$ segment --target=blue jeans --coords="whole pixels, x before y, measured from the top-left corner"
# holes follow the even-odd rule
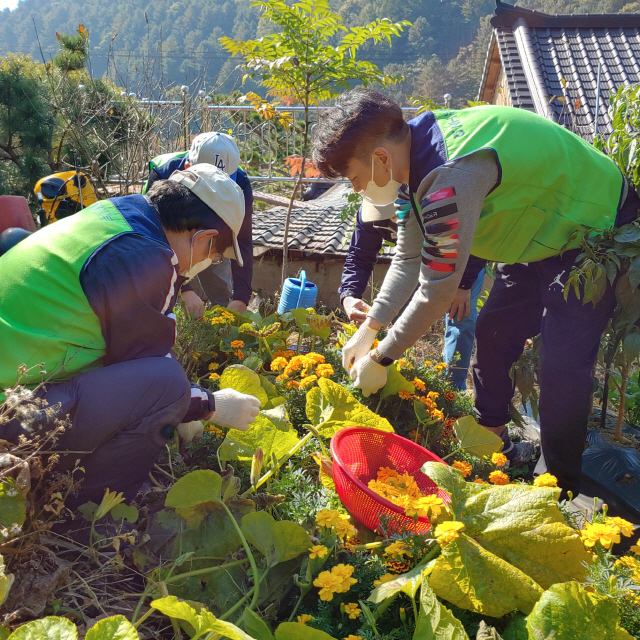
[[[459,360],[450,368],[450,375],[452,383],[461,390],[467,390],[466,380],[470,363],[474,340],[476,319],[478,314],[477,309],[477,302],[482,289],[485,273],[484,268],[479,274],[470,291],[470,313],[459,321],[446,315],[446,327],[444,339],[443,361],[450,364],[456,352],[460,355]]]

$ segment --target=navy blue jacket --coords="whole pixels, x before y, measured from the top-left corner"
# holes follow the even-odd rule
[[[357,214],[355,227],[351,240],[347,257],[345,261],[339,292],[341,301],[346,297],[362,298],[380,251],[384,240],[396,244],[396,230],[395,225],[392,221],[362,222],[361,209]],[[486,261],[471,255],[459,286],[462,289],[470,289],[485,265]]]
[[[144,196],[133,195],[110,200],[131,226],[134,231],[116,237],[96,251],[83,267],[80,276],[80,283],[90,305],[99,320],[106,347],[103,366],[141,358],[168,356],[175,342],[176,318],[172,311],[180,288],[186,279],[178,274],[178,261],[168,242],[155,209]],[[189,410],[182,422],[202,419],[215,409],[214,397],[209,391],[192,384],[192,398]]]
[[[233,299],[239,300],[248,305],[252,294],[253,254],[252,229],[253,203],[253,191],[247,175],[242,169],[238,169],[235,178],[236,183],[240,186],[243,192],[245,201],[245,216],[238,237],[238,242],[243,262],[242,268],[235,260],[231,260],[231,267],[233,283]],[[168,178],[175,170],[182,170],[189,157],[185,156],[181,158],[175,158],[158,168],[154,168],[149,175],[146,187],[147,191],[154,181]],[[190,290],[190,286],[186,284],[182,290]]]

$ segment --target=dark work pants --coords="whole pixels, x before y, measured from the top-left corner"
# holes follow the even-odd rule
[[[509,375],[510,368],[522,353],[526,339],[541,333],[540,362],[540,393],[539,408],[541,432],[541,444],[548,472],[556,476],[561,487],[577,496],[580,490],[581,462],[593,387],[592,371],[599,347],[601,335],[615,309],[615,293],[613,287],[608,288],[602,300],[594,307],[591,303],[584,305],[571,291],[566,302],[563,295],[564,285],[579,251],[575,250],[535,263],[508,265],[498,264],[495,284],[479,316],[476,326],[477,351],[473,371],[476,396],[475,407],[479,423],[490,428],[503,425],[510,421],[509,406],[515,386]]]
[[[67,506],[73,508],[90,500],[99,503],[106,488],[123,493],[126,500],[131,500],[136,494],[174,430],[188,411],[190,400],[190,385],[180,364],[175,360],[157,357],[141,359],[115,364],[83,374],[63,383],[47,385],[46,391],[40,394],[50,405],[61,404],[61,413],[70,415],[72,426],[61,436],[56,448],[62,450],[87,452],[63,455],[56,469],[63,471],[73,469],[77,459],[86,472],[74,476],[82,481],[78,495],[67,500]],[[21,428],[14,421],[0,428],[0,437],[15,440]]]

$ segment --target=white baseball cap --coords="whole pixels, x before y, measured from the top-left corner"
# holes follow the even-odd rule
[[[236,260],[241,267],[243,263],[238,243],[237,237],[244,219],[245,212],[243,191],[230,176],[211,164],[201,163],[182,171],[174,171],[169,178],[169,180],[181,183],[207,205],[231,228],[233,236],[233,244],[225,250],[223,256]]]
[[[212,165],[221,170],[234,179],[240,164],[240,156],[238,146],[234,139],[230,135],[219,132],[208,132],[200,134],[193,139],[188,155],[188,160],[191,165],[207,163]]]
[[[364,199],[362,200],[361,217],[363,222],[370,222],[390,219],[397,215],[394,203],[380,206],[371,204],[371,203]]]

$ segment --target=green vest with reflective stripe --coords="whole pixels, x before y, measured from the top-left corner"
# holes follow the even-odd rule
[[[558,124],[525,110],[510,107],[484,106],[457,111],[444,110],[433,112],[443,133],[449,161],[483,149],[490,149],[495,153],[499,168],[499,184],[486,196],[471,249],[473,255],[489,260],[509,263],[538,261],[557,254],[563,249],[578,248],[583,237],[593,229],[602,229],[614,226],[623,188],[623,177],[614,162],[583,139]]]
[[[170,161],[176,158],[183,158],[188,155],[189,151],[181,151],[183,152],[178,152],[163,154],[155,157],[149,161],[149,175],[155,168],[159,168],[161,167]],[[142,196],[146,193],[149,185],[147,181],[142,190]]]
[[[97,367],[105,354],[105,344],[99,320],[93,311],[83,291],[80,281],[80,274],[84,265],[97,249],[116,236],[133,231],[131,227],[113,204],[108,199],[94,204],[76,214],[41,229],[18,244],[0,258],[0,342],[2,353],[0,360],[0,403],[4,398],[1,392],[17,383],[17,368],[24,364],[28,370],[20,382],[33,387],[42,381],[38,365],[44,362],[45,378],[52,376],[51,381],[60,382]]]

